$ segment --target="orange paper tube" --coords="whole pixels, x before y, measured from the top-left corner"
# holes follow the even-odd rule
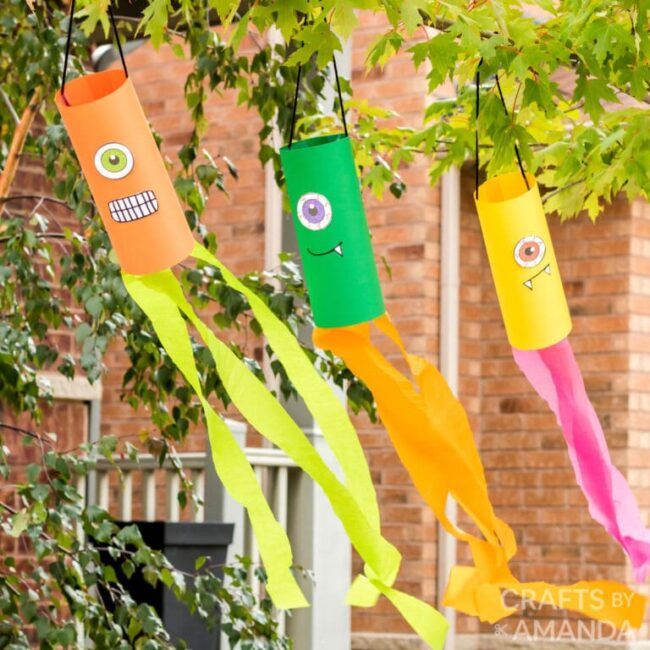
[[[79,77],[65,84],[65,97],[57,93],[56,102],[96,204],[121,266],[125,272],[138,275],[157,272],[172,267],[190,255],[195,242],[132,83],[122,70],[111,70]]]

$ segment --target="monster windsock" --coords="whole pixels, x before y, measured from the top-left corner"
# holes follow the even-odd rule
[[[354,161],[349,139],[341,134],[299,141],[281,152],[285,175],[292,180],[298,178],[304,180],[295,205],[294,216],[299,249],[303,251],[302,260],[305,275],[309,278],[310,299],[315,320],[321,327],[338,327],[370,321],[384,313],[385,309],[368,228],[362,204],[356,174],[341,174],[340,170],[354,170]],[[296,197],[296,188],[292,186],[292,195]]]
[[[580,582],[563,588],[545,583],[519,583],[507,565],[516,552],[515,533],[495,514],[489,498],[485,477],[466,413],[436,368],[429,362],[406,351],[398,333],[384,309],[350,138],[343,118],[345,134],[313,138],[293,143],[293,124],[290,144],[281,150],[281,159],[306,281],[317,327],[314,333],[314,344],[338,355],[355,375],[363,380],[373,392],[379,414],[404,465],[425,500],[449,533],[470,544],[474,565],[453,568],[444,603],[493,623],[515,611],[505,604],[501,593],[505,590],[542,603],[555,604],[620,627],[641,625],[646,600],[625,586],[611,581]],[[370,340],[372,324],[399,348],[410,369],[410,377],[397,370]],[[445,508],[448,495],[456,499],[480,531],[479,535],[466,532],[447,519]],[[616,596],[624,593],[625,607],[619,608]],[[584,597],[585,593],[603,595],[601,600]],[[534,255],[527,245],[521,256]]]
[[[634,496],[626,480],[612,462],[603,430],[585,389],[584,381],[567,337],[571,329],[571,319],[538,187],[533,177],[524,172],[519,151],[515,148],[520,170],[492,178],[476,188],[476,205],[504,323],[515,361],[540,396],[547,402],[561,426],[578,483],[587,499],[591,516],[615,538],[630,557],[636,580],[643,581],[650,565],[650,531],[644,525]],[[497,76],[497,86],[502,102],[503,93]],[[478,109],[478,89],[480,77],[477,72],[477,113]]]
[[[124,283],[131,296],[149,318],[161,344],[195,392],[203,409],[215,468],[224,486],[247,510],[268,577],[267,591],[277,607],[286,609],[308,605],[292,571],[292,552],[285,530],[277,523],[243,451],[203,392],[188,330],[188,322],[207,346],[228,395],[243,417],[261,434],[278,447],[321,486],[365,565],[363,574],[357,577],[348,595],[349,604],[370,607],[382,593],[394,604],[411,626],[431,648],[442,648],[448,624],[434,608],[393,588],[402,561],[398,550],[382,536],[378,505],[367,462],[345,408],[313,366],[288,328],[274,315],[262,298],[243,284],[221,262],[193,238],[130,79],[120,47],[123,69],[86,75],[67,82],[65,78],[74,12],[72,1],[62,88],[55,99],[86,179],[121,266]],[[337,458],[345,480],[337,477],[280,403],[239,357],[202,322],[185,296],[171,268],[191,255],[201,264],[216,267],[218,280],[244,295],[269,344],[287,372]],[[115,20],[109,4],[109,14],[115,31]]]
[[[625,478],[612,463],[603,429],[589,398],[568,338],[572,326],[565,294],[538,187],[533,177],[525,173],[517,150],[521,170],[491,178],[476,189],[476,206],[504,323],[515,361],[536,391],[549,405],[562,429],[577,480],[587,500],[591,516],[619,543],[629,556],[636,580],[643,581],[650,566],[650,532],[643,523],[636,500]],[[497,77],[498,93],[503,96]]]

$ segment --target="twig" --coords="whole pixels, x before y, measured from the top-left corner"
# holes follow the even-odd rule
[[[49,239],[66,240],[67,238],[66,233],[36,233],[36,239]],[[0,243],[4,243],[10,240],[11,238],[7,236],[3,237],[0,237]]]
[[[10,99],[2,87],[0,87],[0,94],[10,113],[16,125],[20,124],[20,118],[17,113]]]
[[[51,197],[36,195],[12,195],[10,196],[0,197],[0,204],[4,204],[12,201],[25,200],[37,200],[41,202],[47,202],[56,204],[62,206],[71,211],[75,210],[71,207],[64,201]]]
[[[542,202],[545,203],[551,198],[564,191],[584,182],[587,180],[583,178],[570,183],[568,185],[558,188],[555,190],[545,194],[543,198],[542,197]]]
[[[45,440],[50,446],[54,446],[53,445],[52,441],[44,437],[37,433],[21,427],[15,425],[11,425],[6,423],[0,422],[0,429],[4,429],[25,435],[41,442]]]

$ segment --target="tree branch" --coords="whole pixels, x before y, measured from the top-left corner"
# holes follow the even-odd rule
[[[13,135],[10,147],[5,164],[4,168],[0,174],[0,199],[4,198],[8,195],[17,171],[21,155],[25,145],[26,140],[41,102],[41,96],[42,92],[41,88],[37,88],[24,111]]]
[[[560,187],[552,191],[545,194],[542,199],[542,203],[545,203],[553,197],[575,186],[585,182],[586,178],[582,178],[568,184],[568,185]]]
[[[56,204],[62,206],[71,211],[75,210],[71,207],[64,201],[51,197],[44,196],[38,195],[12,195],[8,196],[0,197],[0,205],[13,201],[24,200],[36,200],[40,202],[47,202]]]

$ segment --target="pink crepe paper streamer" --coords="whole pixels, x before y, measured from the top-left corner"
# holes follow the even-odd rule
[[[611,536],[619,542],[630,558],[636,582],[643,582],[650,567],[650,531],[644,526],[636,500],[625,478],[612,462],[603,430],[587,394],[582,376],[568,338],[554,345],[540,350],[526,351],[512,348],[514,359],[538,394],[547,402],[556,416],[563,433],[577,481],[587,499],[592,518],[603,526]]]

